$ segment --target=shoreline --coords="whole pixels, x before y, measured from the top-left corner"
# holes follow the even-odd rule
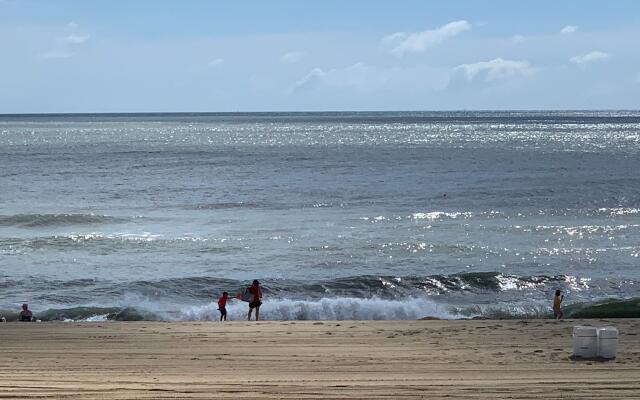
[[[9,397],[34,396],[43,398],[204,398],[458,398],[636,398],[640,390],[640,319],[532,320],[319,321],[201,322],[80,322],[0,323],[0,392]],[[616,326],[620,331],[617,359],[607,362],[571,360],[571,328],[580,324]]]

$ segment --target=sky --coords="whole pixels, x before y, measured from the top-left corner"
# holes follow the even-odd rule
[[[126,1],[0,0],[0,113],[165,112],[306,111],[382,110],[607,109],[640,109],[640,0],[594,1],[480,1],[373,0],[271,1]]]

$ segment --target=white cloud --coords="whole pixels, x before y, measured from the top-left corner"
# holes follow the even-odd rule
[[[40,55],[40,58],[45,59],[63,59],[73,57],[78,46],[88,41],[90,37],[89,35],[83,35],[73,33],[65,37],[57,37],[50,51],[45,52]],[[71,21],[67,26],[70,28],[75,30],[78,25]]]
[[[564,27],[560,30],[561,35],[562,34],[568,34],[576,32],[579,28],[579,26],[572,25],[568,25]]]
[[[462,71],[465,77],[468,81],[472,81],[477,77],[484,76],[484,80],[488,82],[511,77],[527,77],[533,75],[536,71],[528,61],[523,61],[507,60],[500,58],[469,64],[463,64],[456,67],[453,71]]]
[[[281,56],[281,62],[291,64],[299,62],[304,56],[304,53],[300,52],[287,52]]]
[[[399,67],[393,67],[389,68],[373,66],[359,62],[346,67],[326,70],[317,67],[313,69],[302,78],[295,82],[293,92],[300,92],[321,89],[346,90],[347,92],[366,94],[378,91],[391,92],[419,92],[443,89],[447,86],[449,77],[447,70],[438,70],[423,66],[405,68]]]
[[[471,29],[471,24],[464,20],[450,22],[443,26],[433,30],[428,30],[413,33],[397,32],[387,36],[382,39],[382,46],[390,48],[392,53],[398,56],[402,56],[408,53],[416,53],[423,52],[442,43],[447,39],[455,36],[463,32]]]
[[[572,57],[571,57],[569,61],[580,66],[584,66],[588,64],[593,62],[605,60],[611,57],[609,54],[601,51],[593,51],[586,54]]]
[[[220,58],[217,58],[212,60],[206,65],[210,68],[218,66],[224,63],[224,59]]]
[[[525,37],[521,35],[514,35],[511,39],[512,43],[517,44],[521,43],[525,41]]]
[[[54,51],[56,50],[52,51],[46,52],[41,55],[41,58],[46,59],[63,59],[73,57],[74,53],[67,51],[61,50],[63,51]]]
[[[321,83],[327,74],[320,68],[317,67],[312,69],[309,73],[299,80],[295,82],[295,90],[303,88],[315,86]]]
[[[216,58],[212,59],[208,62],[204,62],[193,66],[188,69],[188,72],[201,72],[216,68],[223,64],[226,61],[222,58]]]
[[[72,34],[63,39],[65,40],[64,41],[71,44],[80,44],[84,43],[89,39],[89,35],[78,35]]]
[[[295,83],[295,91],[323,88],[342,89],[347,89],[360,92],[371,92],[384,85],[389,81],[389,76],[383,71],[375,67],[359,62],[343,68],[337,68],[326,70],[317,67],[312,69],[309,73]]]

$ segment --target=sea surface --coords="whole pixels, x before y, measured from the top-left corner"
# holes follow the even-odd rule
[[[238,293],[254,279],[262,281],[265,297],[260,316],[270,320],[309,319],[413,319],[428,316],[455,318],[549,316],[553,291],[563,289],[568,311],[626,299],[625,310],[639,310],[640,289],[640,111],[525,112],[441,112],[16,115],[0,115],[0,314],[12,319],[25,301],[40,319],[85,320],[124,319],[201,320],[218,319],[216,302],[222,291]],[[244,318],[247,304],[234,300],[228,305],[231,320]]]

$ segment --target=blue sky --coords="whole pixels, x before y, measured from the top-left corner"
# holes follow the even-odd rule
[[[38,1],[0,0],[0,113],[77,112],[349,110],[555,109],[640,109],[640,2],[636,1],[370,1],[101,1]]]

